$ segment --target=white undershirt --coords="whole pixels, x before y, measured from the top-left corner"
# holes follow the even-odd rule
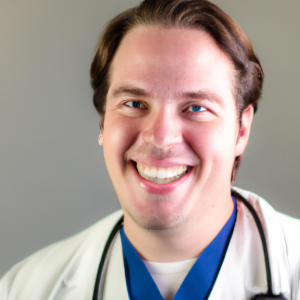
[[[180,286],[183,281],[191,268],[197,259],[198,257],[178,262],[164,263],[151,262],[143,260],[144,263],[156,284],[162,296],[166,300],[172,300]]]

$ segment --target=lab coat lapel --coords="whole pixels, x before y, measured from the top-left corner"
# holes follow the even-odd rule
[[[123,213],[120,209],[105,220],[104,227],[100,222],[91,227],[88,234],[85,234],[85,238],[78,249],[74,253],[73,257],[70,257],[63,272],[57,279],[55,284],[51,284],[51,290],[46,300],[55,300],[92,299],[96,275],[97,273],[102,252],[112,229]],[[127,295],[125,276],[123,264],[122,246],[119,233],[117,235],[112,245],[111,255],[109,261],[106,280],[107,288],[105,295],[104,300],[129,300],[123,294]]]
[[[113,243],[111,252],[108,264],[105,283],[104,294],[104,300],[129,300],[127,289],[125,274],[123,258],[123,254],[120,233],[118,233]]]
[[[238,200],[237,202],[237,209],[238,209],[236,222],[232,237],[228,247],[226,255],[211,294],[208,300],[220,300],[218,299],[235,300],[250,299],[254,294],[267,291],[266,272],[264,266],[264,262],[263,251],[259,235],[251,216],[245,209]]]
[[[258,230],[251,214],[245,206],[238,200],[237,205],[238,212],[235,226],[231,240],[223,263],[213,289],[208,300],[217,300],[221,299],[228,300],[234,300],[251,299],[252,296],[259,293],[265,293],[267,289],[266,272],[262,245]],[[243,194],[255,208],[261,221],[266,235],[271,265],[272,280],[274,293],[282,293],[288,299],[290,299],[289,277],[288,273],[286,252],[284,248],[285,243],[281,239],[283,238],[282,231],[273,209],[264,201],[253,195]],[[266,227],[266,221],[269,221]]]
[[[291,282],[287,247],[283,231],[279,218],[278,214],[266,201],[255,194],[250,192],[241,190],[236,188],[237,191],[241,194],[250,202],[257,212],[263,226],[266,237],[270,262],[271,271],[272,275],[272,282],[273,290],[274,294],[282,293],[286,299],[291,299]]]

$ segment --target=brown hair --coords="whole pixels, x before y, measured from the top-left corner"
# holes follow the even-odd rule
[[[109,68],[115,53],[122,39],[130,29],[139,25],[157,25],[166,28],[196,29],[203,30],[210,34],[215,40],[219,46],[232,60],[235,70],[234,89],[237,109],[240,121],[243,110],[252,104],[256,113],[258,101],[261,95],[263,80],[263,72],[260,63],[253,50],[251,42],[236,22],[214,4],[206,0],[144,0],[141,4],[120,14],[110,21],[104,30],[99,40],[91,67],[91,82],[94,92],[93,98],[95,107],[101,116],[104,117],[105,111],[106,97],[109,87]],[[241,162],[241,156],[235,158],[231,180],[235,181],[238,169]]]

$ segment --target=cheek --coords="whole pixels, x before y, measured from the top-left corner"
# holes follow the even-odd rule
[[[227,126],[219,124],[199,124],[192,126],[187,130],[185,132],[185,137],[195,152],[200,158],[202,167],[208,166],[215,169],[216,168],[221,169],[225,166],[231,166],[233,162],[234,158],[235,150],[235,135],[234,126],[228,124]]]
[[[133,120],[122,116],[107,112],[104,122],[103,140],[103,144],[104,152],[105,159],[109,173],[124,172],[126,168],[127,164],[126,157],[126,153],[135,142],[139,133],[138,128]]]

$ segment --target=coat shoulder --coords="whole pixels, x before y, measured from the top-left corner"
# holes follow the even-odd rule
[[[298,271],[300,268],[300,220],[284,214],[279,212],[277,212],[279,221],[281,225],[285,240],[286,244],[287,252],[289,259],[291,268],[296,268]]]
[[[109,235],[111,230],[116,222],[123,214],[122,210],[118,210],[82,231],[68,238],[50,245],[36,252],[19,262],[8,271],[0,281],[0,299],[19,299],[18,295],[23,295],[27,293],[28,286],[37,286],[33,283],[38,282],[44,285],[44,289],[38,289],[43,290],[43,294],[37,295],[31,299],[46,299],[57,282],[58,278],[66,279],[66,274],[70,279],[73,271],[69,268],[78,268],[83,254],[87,259],[99,259],[106,240]]]
[[[282,229],[283,230],[287,245],[289,246],[288,249],[295,249],[296,247],[296,251],[300,256],[299,248],[300,250],[300,219],[297,219],[279,212],[277,212],[278,216]]]
[[[290,279],[291,283],[292,291],[291,290],[292,295],[292,299],[300,299],[300,220],[284,214],[278,212],[278,218],[280,222],[284,237],[286,245],[287,256],[288,258],[291,275]]]
[[[264,199],[254,193],[240,189],[241,188],[233,188],[236,190],[248,200],[257,210],[261,210],[265,218],[264,218],[266,222],[272,224],[279,223],[281,229],[283,234],[286,246],[286,250],[291,261],[295,262],[300,261],[300,220],[277,211]]]

